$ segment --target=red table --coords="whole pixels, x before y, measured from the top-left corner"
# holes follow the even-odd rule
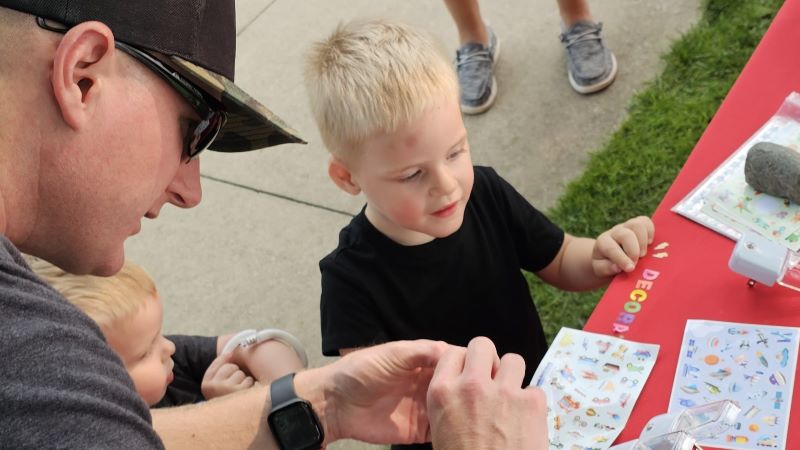
[[[612,283],[589,319],[584,330],[614,335],[637,341],[660,344],[661,348],[656,365],[635,407],[628,423],[617,443],[637,438],[645,424],[652,416],[666,412],[686,320],[699,319],[790,326],[800,326],[800,294],[781,287],[748,286],[745,278],[730,271],[727,266],[734,242],[669,210],[684,197],[775,113],[789,92],[800,91],[800,0],[787,0],[725,99],[653,216],[656,227],[655,243],[668,242],[668,257],[663,259],[643,258],[633,273],[619,276]],[[800,383],[795,383],[787,449],[800,449]]]

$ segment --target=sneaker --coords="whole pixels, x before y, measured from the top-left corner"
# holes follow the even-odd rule
[[[570,84],[576,91],[582,94],[594,93],[606,88],[614,81],[617,71],[617,64],[615,56],[607,47],[601,34],[602,24],[585,21],[581,21],[574,24],[559,37],[564,45],[567,53],[567,67]]]
[[[460,97],[461,111],[465,114],[481,114],[491,107],[496,97],[497,86],[494,74],[494,68],[499,55],[499,42],[491,28],[487,24],[486,29],[489,40],[489,46],[487,47],[480,43],[466,43],[457,50],[455,63],[460,89]]]

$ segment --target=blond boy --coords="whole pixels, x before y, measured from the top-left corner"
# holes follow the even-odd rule
[[[102,277],[70,274],[41,259],[27,256],[28,263],[37,274],[98,324],[110,346],[119,356],[132,379],[137,392],[148,405],[156,407],[175,406],[214,398],[251,387],[256,380],[267,383],[285,374],[302,369],[303,364],[294,349],[277,341],[266,342],[252,349],[219,354],[232,335],[216,337],[173,335],[166,337],[161,334],[163,309],[154,281],[141,267],[127,261],[114,277]]]
[[[458,83],[451,65],[433,40],[408,26],[380,20],[341,25],[328,39],[315,44],[307,60],[306,81],[311,107],[323,140],[331,155],[327,172],[338,187],[351,195],[364,194],[367,206],[341,231],[338,248],[321,260],[322,286],[321,302],[323,354],[336,355],[381,342],[403,339],[433,338],[464,346],[473,336],[486,335],[496,343],[499,354],[514,352],[526,360],[524,384],[528,383],[547,346],[536,310],[520,268],[532,272],[549,284],[568,290],[589,290],[606,285],[617,272],[631,272],[653,238],[654,228],[650,218],[638,217],[617,225],[594,239],[570,236],[548,220],[492,169],[472,166],[469,142],[459,109]]]

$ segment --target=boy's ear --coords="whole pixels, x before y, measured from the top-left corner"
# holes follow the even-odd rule
[[[344,162],[332,155],[329,160],[328,173],[330,177],[339,188],[352,195],[357,195],[361,192],[360,188],[352,177],[352,172],[347,167]]]
[[[96,100],[103,86],[100,81],[113,67],[111,63],[114,52],[114,38],[110,29],[103,22],[82,22],[66,32],[54,52],[51,79],[54,94],[64,120],[72,129],[81,129],[91,117],[97,105]]]

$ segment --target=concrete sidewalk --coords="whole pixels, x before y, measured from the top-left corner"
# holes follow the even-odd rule
[[[311,42],[329,34],[340,21],[366,17],[394,18],[430,31],[454,51],[457,43],[456,29],[442,1],[428,0],[385,1],[377,0],[239,0],[237,15],[238,30],[237,83],[301,132],[310,145],[290,145],[239,155],[205,153],[202,158],[204,197],[202,206],[186,211],[166,206],[158,220],[144,222],[142,233],[129,241],[127,257],[143,266],[155,277],[165,303],[165,328],[166,332],[214,335],[246,328],[279,327],[295,333],[305,345],[314,366],[326,363],[320,352],[318,260],[336,246],[338,232],[364,203],[338,190],[326,177],[327,156],[309,113],[302,81],[302,56]],[[670,42],[692,26],[699,16],[698,0],[607,0],[590,2],[595,18],[604,22],[604,33],[619,62],[618,80],[603,93],[584,97],[572,91],[566,78],[564,54],[558,39],[560,18],[554,0],[483,0],[482,11],[503,44],[497,73],[499,92],[495,106],[485,115],[466,118],[475,164],[493,166],[536,206],[545,210],[556,201],[566,183],[580,174],[590,152],[600,147],[625,117],[625,108],[634,93],[662,70],[659,56],[668,49]],[[373,448],[364,444],[345,442],[331,447],[340,449]]]

